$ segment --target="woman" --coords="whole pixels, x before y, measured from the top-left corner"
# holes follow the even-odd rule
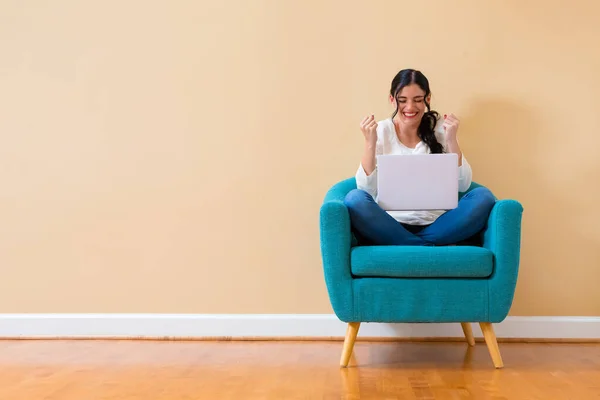
[[[377,175],[376,156],[383,154],[408,154],[457,153],[459,161],[459,191],[465,192],[472,183],[472,170],[460,148],[457,137],[459,122],[454,114],[446,115],[440,120],[438,113],[430,110],[431,93],[428,80],[420,71],[405,69],[398,73],[391,83],[390,101],[396,110],[391,118],[377,122],[373,115],[364,118],[360,125],[365,141],[364,153],[356,175],[357,188],[346,195],[345,203],[349,211],[353,230],[360,244],[381,245],[442,245],[455,244],[473,237],[485,227],[490,212],[495,202],[493,194],[486,188],[478,187],[463,196],[455,209],[448,211],[384,211],[377,203]]]

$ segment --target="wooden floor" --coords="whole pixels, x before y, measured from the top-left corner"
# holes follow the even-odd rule
[[[349,368],[338,367],[342,342],[193,342],[111,341],[0,341],[0,400],[67,399],[71,400],[114,399],[174,400],[181,399],[520,399],[600,399],[600,344],[534,344],[500,343],[505,369],[497,370],[493,366],[484,343],[469,348],[466,343],[395,343],[357,342]]]

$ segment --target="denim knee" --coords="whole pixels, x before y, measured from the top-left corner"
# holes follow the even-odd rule
[[[344,204],[348,209],[353,210],[361,209],[363,205],[367,204],[368,202],[372,201],[372,196],[365,191],[358,189],[353,189],[345,196],[344,200]]]
[[[485,213],[489,213],[495,204],[496,200],[492,192],[488,189],[484,187],[477,187],[469,192],[468,194],[472,199],[476,199],[478,207]]]

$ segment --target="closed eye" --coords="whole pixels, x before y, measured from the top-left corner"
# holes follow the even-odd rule
[[[424,97],[421,96],[413,98],[414,101],[419,103],[424,101]],[[396,100],[401,103],[405,103],[407,100],[407,98],[405,97],[400,97]]]

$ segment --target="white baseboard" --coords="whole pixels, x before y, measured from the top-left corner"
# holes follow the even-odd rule
[[[0,314],[0,338],[205,338],[225,337],[230,338],[342,338],[345,333],[346,325],[338,320],[335,315],[323,314],[263,314],[240,315],[194,314]],[[600,339],[600,317],[510,317],[494,327],[498,338],[549,339]],[[463,333],[460,324],[399,324],[365,323],[360,328],[359,337],[380,338],[441,337],[445,338],[462,337]],[[475,337],[483,337],[477,324],[472,324]]]

